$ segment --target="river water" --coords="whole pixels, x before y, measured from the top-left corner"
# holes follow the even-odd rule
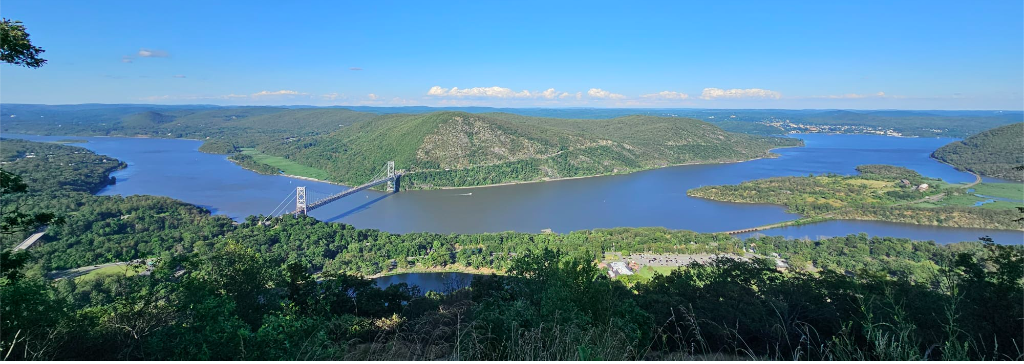
[[[775,176],[793,176],[828,173],[853,174],[859,164],[890,164],[911,168],[924,175],[955,183],[973,181],[975,177],[929,158],[931,151],[956,139],[944,138],[902,138],[881,136],[804,134],[805,147],[777,149],[781,157],[729,164],[678,166],[623,175],[503,186],[431,191],[410,191],[393,194],[371,191],[360,192],[311,212],[318,219],[395,232],[429,231],[443,233],[470,233],[506,231],[539,232],[544,228],[559,232],[598,228],[653,226],[711,232],[745,228],[798,218],[780,206],[715,202],[686,196],[686,190],[704,185],[727,184]],[[3,137],[47,141],[84,138],[88,143],[76,144],[126,162],[130,167],[114,174],[118,183],[101,191],[101,195],[149,194],[167,196],[208,208],[215,213],[241,220],[250,215],[271,213],[298,186],[307,186],[311,198],[341,191],[346,187],[280,176],[261,175],[238,167],[223,156],[197,152],[202,141],[132,138],[37,136],[7,134]],[[877,236],[893,236],[946,243],[971,240],[987,235],[1004,244],[1024,244],[1024,233],[1013,231],[947,228],[869,221],[831,221],[809,225],[774,229],[746,235],[762,234],[806,238],[864,233]],[[286,207],[295,202],[284,201]]]

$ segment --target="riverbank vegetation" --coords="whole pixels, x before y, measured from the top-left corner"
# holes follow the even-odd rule
[[[967,194],[966,187],[924,177],[906,168],[884,165],[864,165],[857,167],[859,175],[847,176],[831,174],[800,177],[777,177],[744,182],[738,185],[714,186],[705,186],[687,191],[688,195],[720,201],[748,203],[763,203],[784,205],[792,212],[801,214],[808,218],[826,218],[876,220],[916,224],[960,227],[1021,230],[1023,225],[1016,218],[1017,212],[1013,204],[995,204],[981,207],[967,206],[959,202]],[[984,186],[985,189],[1004,192],[1015,188]]]
[[[1017,123],[988,130],[959,141],[953,142],[938,149],[931,155],[935,158],[952,165],[958,169],[971,171],[979,174],[1013,181],[1024,182],[1024,171],[1013,169],[1024,164],[1024,123]]]

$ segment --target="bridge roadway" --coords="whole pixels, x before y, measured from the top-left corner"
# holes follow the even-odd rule
[[[391,181],[396,181],[403,175],[399,173],[389,177],[387,177],[369,182],[365,184],[358,186],[313,202],[306,205],[305,212],[298,209],[292,212],[292,214],[302,214],[307,213],[312,210],[350,195],[363,190]]]

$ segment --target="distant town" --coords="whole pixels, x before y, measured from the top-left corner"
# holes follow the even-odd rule
[[[794,123],[789,120],[782,120],[771,118],[757,123],[759,124],[776,127],[782,129],[788,133],[817,133],[840,134],[870,134],[903,137],[903,135],[899,132],[889,128],[865,126],[843,125],[814,125],[798,123]],[[934,129],[928,130],[935,133],[940,133],[944,130]]]

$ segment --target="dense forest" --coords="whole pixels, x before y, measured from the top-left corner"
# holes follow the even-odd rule
[[[288,215],[261,225],[258,215],[238,224],[203,209],[166,198],[148,196],[114,197],[90,195],[97,186],[84,185],[79,192],[61,187],[79,177],[108,174],[121,163],[73,146],[4,140],[19,143],[18,152],[5,156],[4,169],[19,170],[25,180],[39,183],[26,192],[4,195],[5,208],[13,199],[34,198],[33,209],[52,209],[66,220],[51,227],[43,241],[25,252],[2,251],[0,342],[7,359],[153,360],[162,359],[633,359],[1009,359],[1024,359],[1013,344],[1020,341],[1024,322],[1006,319],[1021,311],[1024,248],[970,242],[949,245],[858,235],[813,241],[765,237],[740,240],[729,236],[652,228],[620,228],[557,234],[394,234]],[[665,275],[612,280],[595,263],[607,251],[623,253],[725,253],[708,264],[692,264]],[[379,288],[361,276],[435,267],[494,269],[503,276],[479,275],[469,286],[427,294],[405,284]],[[150,262],[107,273],[55,280],[47,278],[53,270],[145,258]],[[30,153],[68,162],[47,169],[29,168]],[[776,262],[759,258],[777,255],[792,268],[779,271]],[[85,168],[80,161],[100,161]],[[893,171],[867,168],[882,175]]]
[[[1014,168],[1020,166],[1024,166],[1024,122],[1000,127],[982,132],[960,141],[953,142],[938,149],[931,155],[936,159],[952,165],[958,169],[971,171],[979,174],[1013,181],[1024,182],[1024,171]]]
[[[721,201],[785,205],[792,212],[801,214],[808,218],[822,217],[827,218],[877,220],[928,225],[1019,230],[1024,226],[1016,217],[1017,211],[1011,207],[997,208],[951,205],[919,204],[926,202],[940,202],[944,198],[965,194],[965,188],[926,178],[914,171],[905,168],[886,165],[863,165],[857,167],[859,175],[845,176],[832,174],[798,177],[776,177],[743,182],[737,185],[705,186],[687,191],[687,195]]]

